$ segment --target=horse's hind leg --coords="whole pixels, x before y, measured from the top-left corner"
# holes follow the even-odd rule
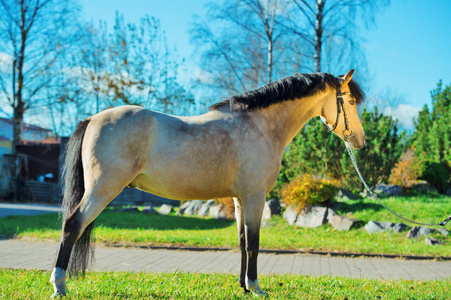
[[[69,217],[65,220],[63,225],[60,246],[55,265],[50,280],[54,287],[55,292],[53,297],[62,296],[66,295],[66,270],[68,270],[69,262],[72,254],[71,268],[76,271],[84,271],[88,265],[90,235],[91,225],[94,220],[112,200],[119,194],[124,186],[119,186],[107,188],[99,188],[94,191],[86,192],[81,201]],[[74,253],[71,252],[74,248]]]
[[[239,246],[241,254],[241,264],[239,280],[240,285],[244,290],[246,294],[250,291],[246,289],[245,280],[246,273],[247,267],[247,262],[246,243],[246,239],[244,223],[244,219],[243,212],[242,203],[241,199],[237,198],[233,198],[235,206],[235,213],[237,225],[238,232]]]

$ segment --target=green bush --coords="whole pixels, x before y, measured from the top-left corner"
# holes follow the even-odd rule
[[[422,172],[420,179],[426,180],[430,184],[438,189],[439,193],[445,191],[449,183],[450,179],[450,175],[446,167],[441,163],[426,161],[421,168]]]

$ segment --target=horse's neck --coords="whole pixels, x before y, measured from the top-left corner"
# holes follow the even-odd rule
[[[270,106],[257,112],[260,118],[264,120],[266,129],[281,149],[285,149],[295,136],[310,119],[316,116],[319,116],[322,108],[325,97],[325,95],[321,93],[322,94],[302,98],[291,101],[286,101],[276,104]]]

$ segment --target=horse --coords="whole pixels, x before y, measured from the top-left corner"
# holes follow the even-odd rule
[[[63,171],[63,220],[60,244],[50,281],[54,288],[53,297],[66,295],[66,272],[84,272],[90,260],[90,238],[94,220],[111,201],[127,186],[135,188],[171,199],[184,200],[233,197],[234,201],[241,262],[239,282],[245,293],[252,292],[258,295],[267,296],[260,287],[257,278],[257,262],[261,219],[266,195],[274,186],[280,170],[282,156],[287,146],[309,119],[319,116],[331,130],[353,148],[361,148],[365,142],[365,135],[355,106],[364,100],[364,94],[359,86],[352,78],[354,69],[344,75],[336,77],[327,73],[296,74],[271,83],[256,90],[247,92],[211,106],[209,112],[199,116],[179,117],[153,111],[136,106],[123,106],[105,110],[80,122],[68,143]]]

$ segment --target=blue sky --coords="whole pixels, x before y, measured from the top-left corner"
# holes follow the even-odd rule
[[[424,104],[431,105],[430,92],[441,78],[446,86],[451,83],[451,0],[392,0],[390,5],[379,12],[376,16],[376,25],[369,29],[362,30],[363,37],[366,41],[364,47],[371,79],[371,90],[367,92],[368,96],[384,95],[388,94],[401,99],[401,107],[398,102],[392,107],[388,107],[386,112],[395,115],[407,127],[411,126],[413,117]],[[207,0],[190,1],[176,0],[169,1],[155,0],[130,0],[126,1],[114,0],[82,0],[83,16],[88,20],[96,21],[102,19],[113,25],[115,12],[119,10],[123,14],[127,22],[136,22],[141,17],[147,14],[160,20],[162,27],[165,31],[170,47],[176,47],[179,55],[189,59],[194,47],[189,42],[188,28],[194,14],[204,16],[206,11],[204,6]]]

